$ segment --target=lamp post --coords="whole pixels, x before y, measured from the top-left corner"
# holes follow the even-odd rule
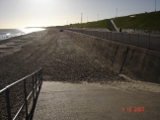
[[[98,22],[99,20],[99,13],[98,15]]]
[[[83,13],[81,13],[81,25],[82,23]]]
[[[155,13],[156,11],[156,0],[155,1]]]
[[[116,18],[118,15],[118,8],[116,8]]]

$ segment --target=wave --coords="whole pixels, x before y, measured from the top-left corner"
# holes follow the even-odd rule
[[[25,28],[23,29],[0,29],[0,40],[5,40],[10,38],[13,37],[24,35],[34,32],[46,30],[43,28]]]

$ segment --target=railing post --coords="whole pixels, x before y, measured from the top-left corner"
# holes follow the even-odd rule
[[[150,47],[150,43],[151,35],[149,33],[149,49],[152,49]]]
[[[10,97],[9,96],[10,92],[8,87],[5,92],[6,96],[7,107],[8,119],[8,120],[12,120],[11,112],[10,103]]]
[[[33,101],[35,98],[35,88],[34,90],[35,84],[35,75],[33,73],[32,77],[32,81],[33,91]]]
[[[39,83],[39,90],[40,92],[41,82],[41,69],[38,73]]]
[[[33,74],[32,77],[32,82],[33,96],[33,104],[32,109],[30,115],[30,120],[32,120],[34,111],[36,105],[36,101],[35,88],[36,90],[35,81],[35,77],[36,79],[35,74]]]
[[[39,74],[40,80],[40,88],[38,89],[41,89],[42,81],[42,69],[41,69]]]
[[[138,35],[138,48],[140,46],[139,37],[139,32]]]
[[[36,89],[35,93],[36,91],[36,100],[37,98],[37,73],[35,73],[35,80],[36,86],[35,91]]]
[[[39,81],[40,83],[39,76],[39,71],[37,74],[37,95],[39,91]]]
[[[129,35],[129,45],[131,45],[130,40],[131,42],[130,38],[131,40],[130,36],[131,38],[130,33],[128,33]]]
[[[112,31],[111,33],[111,41],[112,39]]]
[[[24,97],[25,106],[27,107],[25,107],[26,111],[26,120],[28,120],[28,106],[27,99],[26,86],[26,78],[24,81],[24,95],[25,99]]]

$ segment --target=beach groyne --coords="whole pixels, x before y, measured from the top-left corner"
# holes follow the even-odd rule
[[[98,58],[99,56],[101,60],[106,62],[107,68],[119,74],[123,74],[133,79],[138,80],[150,82],[160,83],[160,77],[159,73],[160,69],[160,63],[159,65],[160,59],[160,52],[143,48],[142,48],[135,46],[125,44],[112,41],[99,38],[86,35],[79,33],[73,32],[66,30],[65,32],[72,37],[73,37],[80,42],[82,46],[86,47],[96,54]]]

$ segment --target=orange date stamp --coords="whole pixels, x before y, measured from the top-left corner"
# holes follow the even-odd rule
[[[122,107],[121,111],[122,109],[122,112],[137,112],[135,113],[140,112],[144,112],[145,108],[143,107]]]

